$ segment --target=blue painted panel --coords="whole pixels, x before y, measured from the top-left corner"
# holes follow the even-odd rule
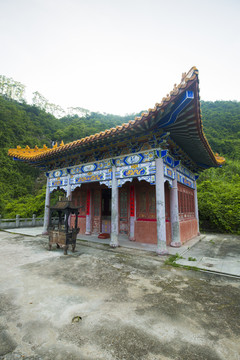
[[[135,154],[137,155],[131,155],[124,158],[123,160],[126,165],[138,164],[142,162],[144,158],[144,155],[140,154]]]
[[[84,165],[82,166],[81,169],[83,173],[91,172],[96,170],[97,166],[97,165],[96,163],[92,163],[94,164]]]
[[[146,169],[144,168],[140,169],[136,168],[138,169],[129,169],[124,171],[123,174],[124,177],[138,176],[142,176],[146,174]]]
[[[163,160],[165,164],[170,165],[168,166],[174,167],[174,159],[173,158],[169,156],[165,156]]]
[[[166,150],[161,150],[161,157],[165,157],[167,155],[168,151]]]
[[[186,91],[184,94],[184,95],[176,105],[175,109],[171,112],[161,119],[161,121],[159,125],[159,128],[166,127],[172,124],[176,121],[177,117],[186,106],[193,100],[194,96],[194,95],[193,91]]]
[[[75,179],[75,184],[81,183],[92,182],[103,180],[104,178],[103,174],[99,174],[97,175],[87,175],[83,177],[80,177]]]
[[[53,172],[53,177],[61,177],[62,174],[62,170],[57,170]]]
[[[192,180],[183,175],[179,173],[177,173],[177,181],[189,187],[194,189],[195,188],[194,183]]]

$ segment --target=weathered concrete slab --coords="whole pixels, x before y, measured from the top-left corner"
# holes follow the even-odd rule
[[[240,276],[240,236],[221,234],[204,234],[191,240],[184,244],[179,248],[167,247],[170,255],[174,255],[178,254],[183,258],[176,260],[176,263],[183,266],[196,267],[203,270],[213,271],[220,274],[222,273],[227,275]],[[156,251],[156,245],[150,244],[146,244],[129,241],[125,235],[119,235],[119,245],[125,248],[145,251],[155,253]],[[37,236],[41,235],[43,231],[43,227],[36,227],[32,228],[25,228],[6,230],[4,230],[14,234],[32,236]],[[93,243],[109,245],[110,239],[99,239],[97,235],[82,235],[78,235],[78,240],[83,240],[89,243]],[[197,261],[188,261],[189,258],[195,259]]]
[[[31,236],[38,236],[42,234],[43,232],[43,228],[42,226],[40,227],[31,227],[21,228],[5,229],[3,230],[10,233]]]
[[[177,264],[185,266],[193,266],[204,270],[213,271],[217,273],[240,277],[240,236],[217,234],[209,234],[202,237],[193,247],[189,248],[186,252],[182,253],[183,258],[175,260]]]
[[[146,251],[155,253],[158,245],[152,244],[142,243],[130,241],[126,235],[119,235],[119,245],[126,248]],[[35,227],[31,228],[18,228],[7,230],[3,230],[10,233],[23,235],[34,236],[40,236],[43,232],[43,227]],[[196,244],[203,236],[199,236],[183,244],[181,248],[174,248],[169,246],[167,247],[169,254],[173,255],[177,253],[181,254],[186,252],[190,248]],[[86,241],[92,243],[104,244],[109,245],[111,239],[99,239],[97,234],[88,235],[78,234],[77,239]]]
[[[196,359],[201,360],[239,360],[240,342],[239,306],[240,284],[238,280],[166,266],[164,260],[153,253],[130,249],[119,248],[114,250],[105,245],[94,244],[90,246],[83,242],[77,244],[77,253],[63,256],[61,250],[47,251],[47,237],[28,237],[0,232],[1,255],[0,270],[0,325],[3,333],[0,359],[12,360],[24,358],[34,360],[46,359],[121,360],[133,360],[137,359],[150,360]]]

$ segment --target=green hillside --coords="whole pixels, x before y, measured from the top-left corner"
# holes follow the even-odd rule
[[[0,179],[0,212],[3,217],[9,216],[6,205],[12,201],[23,197],[27,197],[31,194],[35,194],[42,186],[41,176],[39,170],[30,167],[22,162],[14,161],[6,155],[9,148],[14,148],[18,145],[24,146],[27,144],[30,146],[41,146],[44,142],[48,145],[54,132],[58,130],[60,126],[58,121],[54,117],[35,107],[23,103],[19,103],[15,101],[8,100],[0,96],[0,160],[1,164]]]
[[[212,168],[205,171],[200,175],[198,182],[198,193],[200,224],[200,228],[207,231],[211,230],[217,232],[240,233],[240,102],[232,101],[218,101],[214,102],[201,102],[203,128],[208,140],[213,150],[226,158],[226,162],[222,168]]]
[[[105,115],[88,111],[86,117],[70,116],[58,119],[36,106],[27,105],[24,101],[20,102],[10,99],[4,96],[0,96],[0,160],[1,164],[0,181],[0,214],[4,217],[13,217],[17,214],[23,217],[32,216],[33,212],[38,216],[43,214],[45,195],[45,176],[37,169],[31,167],[19,161],[14,161],[7,156],[8,148],[16,148],[18,144],[24,148],[27,144],[31,147],[37,146],[42,147],[44,143],[50,148],[52,141],[60,143],[62,140],[66,143],[104,130],[119,125],[132,119],[135,115],[131,115],[123,117],[109,114]]]
[[[122,117],[109,114],[102,114],[90,112],[86,112],[86,116],[82,117],[76,116],[68,116],[58,119],[36,106],[29,105],[23,101],[19,102],[0,96],[0,159],[1,163],[0,182],[0,212],[3,217],[14,217],[17,213],[24,217],[34,214],[43,215],[45,195],[45,177],[38,170],[18,161],[14,161],[6,155],[9,148],[14,148],[18,145],[34,147],[36,145],[40,147],[44,144],[50,147],[53,140],[58,142],[62,140],[66,143],[104,130],[129,121],[134,118],[137,114]],[[198,182],[198,187],[200,222],[201,228],[218,232],[229,232],[240,233],[240,110],[240,103],[232,101],[218,101],[214,102],[202,102],[201,106],[204,131],[213,150],[226,158],[226,164],[221,168],[207,170],[200,175]]]
[[[240,160],[240,102],[234,101],[224,101],[208,102],[202,101],[201,106],[204,131],[211,146],[213,150],[225,155],[230,158]]]

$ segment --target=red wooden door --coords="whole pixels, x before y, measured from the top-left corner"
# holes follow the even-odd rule
[[[101,215],[101,189],[93,189],[93,193],[92,208],[92,233],[100,233]]]
[[[119,233],[122,234],[129,234],[129,188],[120,188],[119,191]]]

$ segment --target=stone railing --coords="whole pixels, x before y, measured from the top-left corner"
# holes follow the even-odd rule
[[[37,217],[35,216],[37,215],[33,214],[32,218],[21,218],[20,215],[16,215],[16,218],[10,219],[2,219],[0,214],[0,229],[11,229],[15,228],[34,227],[39,227],[43,226],[44,222],[44,218],[42,217]],[[57,224],[58,222],[58,218],[54,218],[56,217],[52,218],[52,224]]]
[[[19,228],[28,227],[38,227],[43,226],[44,218],[37,218],[35,214],[33,214],[32,218],[21,218],[20,215],[16,215],[16,218],[12,219],[2,219],[0,214],[0,228],[3,229]]]

